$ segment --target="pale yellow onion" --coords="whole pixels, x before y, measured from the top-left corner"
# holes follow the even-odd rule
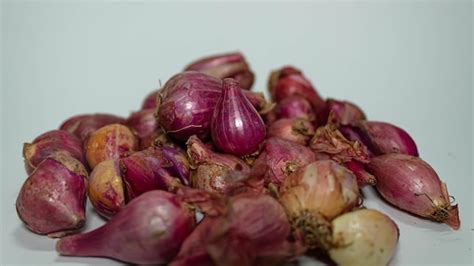
[[[387,265],[394,253],[399,237],[399,233],[397,225],[386,215],[378,211],[370,209],[362,209],[347,213],[335,218],[332,222],[332,235],[334,247],[329,250],[329,254],[332,260],[339,265],[346,266],[356,266]]]
[[[290,217],[297,216],[302,212],[307,211],[316,215],[321,215],[326,219],[330,220],[347,210],[357,205],[359,198],[359,191],[355,177],[349,170],[333,161],[329,160],[320,160],[312,163],[300,169],[288,177],[283,185],[280,200]]]
[[[287,177],[281,189],[280,200],[286,211],[294,228],[302,234],[305,244],[312,249],[318,247],[327,249],[332,245],[331,236],[330,221],[335,217],[346,211],[350,210],[358,204],[359,200],[359,191],[355,176],[348,170],[344,167],[331,160],[320,160],[307,165]]]
[[[98,164],[94,169],[89,177],[88,196],[97,213],[98,213],[106,218],[110,218],[116,214],[125,204],[124,186],[119,165],[118,160],[107,160]]]

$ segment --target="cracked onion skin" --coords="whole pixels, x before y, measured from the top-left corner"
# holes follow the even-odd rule
[[[459,214],[457,205],[451,205],[451,201],[447,189],[446,184],[442,182],[432,167],[427,163],[418,157],[402,154],[393,153],[374,157],[367,166],[367,170],[376,177],[377,181],[376,187],[381,196],[390,203],[399,208],[413,214],[433,220],[438,222],[445,223],[457,231],[460,226]]]
[[[132,201],[127,205],[108,222],[102,226],[90,232],[65,237],[57,242],[56,249],[61,255],[72,256],[83,256],[106,257],[134,264],[165,264],[170,262],[178,252],[182,242],[192,231],[196,225],[194,213],[177,195],[163,191],[156,190],[145,193]]]
[[[332,221],[332,236],[334,245],[328,252],[331,259],[339,265],[344,266],[369,266],[388,265],[396,249],[399,237],[399,231],[397,225],[386,215],[378,211],[370,209],[360,209],[340,215]]]
[[[31,174],[38,165],[46,158],[57,152],[64,152],[79,160],[85,165],[87,165],[82,147],[82,141],[74,135],[64,130],[51,130],[39,136],[32,141],[32,143],[25,143],[23,147],[23,155],[25,162],[25,168],[28,174]]]
[[[91,134],[88,138],[85,144],[85,152],[87,161],[91,169],[92,169],[98,164],[103,161],[111,159],[117,159],[128,156],[127,155],[139,149],[139,141],[129,128],[120,124],[110,124],[99,129]]]
[[[51,237],[59,237],[73,232],[81,228],[85,222],[85,211],[87,179],[87,171],[80,161],[77,160],[66,153],[55,153],[41,162],[24,183],[17,198],[16,205],[17,213],[28,229],[39,234],[47,234]]]

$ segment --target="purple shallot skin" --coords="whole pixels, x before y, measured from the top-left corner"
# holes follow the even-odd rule
[[[61,255],[72,256],[83,256],[106,257],[134,264],[168,264],[178,252],[182,242],[193,230],[196,224],[194,212],[176,195],[168,192],[156,190],[143,194],[129,203],[107,223],[93,231],[63,238],[57,242],[56,249]]]
[[[98,114],[91,114],[77,115],[70,118],[64,122],[60,127],[61,130],[65,130],[77,136],[83,141],[92,133],[102,127],[111,124],[119,123],[123,123],[126,121],[121,117],[109,114],[96,113]]]
[[[241,89],[237,81],[232,79],[224,79],[222,90],[223,90],[222,96],[220,97],[213,115],[211,127],[211,133],[213,142],[220,151],[239,156],[243,156],[251,154],[258,150],[266,135],[265,125],[261,117],[249,101],[243,94]]]
[[[51,237],[59,237],[75,231],[83,226],[85,222],[85,212],[87,177],[87,171],[81,162],[70,156],[66,153],[57,153],[43,160],[27,179],[20,190],[16,203],[17,212],[20,218],[31,231],[40,234],[47,234]]]
[[[25,162],[25,167],[28,174],[31,174],[36,167],[47,157],[57,152],[65,152],[79,160],[85,165],[87,165],[82,147],[82,141],[74,135],[64,130],[52,130],[41,135],[34,139],[32,143],[25,143],[23,147],[23,154]]]

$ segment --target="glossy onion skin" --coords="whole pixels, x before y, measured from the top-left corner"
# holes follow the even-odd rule
[[[146,137],[156,131],[158,127],[158,124],[155,118],[154,113],[154,109],[147,109],[134,112],[129,116],[125,123],[135,134],[137,136],[141,139]]]
[[[217,104],[212,118],[211,131],[212,139],[217,148],[223,152],[239,156],[245,156],[257,151],[265,138],[266,134],[265,125],[261,117],[251,103],[244,95],[237,81],[230,79],[224,79],[223,86],[223,93]]]
[[[82,141],[74,135],[64,130],[51,130],[39,136],[32,141],[32,143],[25,143],[23,147],[23,154],[25,162],[25,167],[28,174],[31,174],[38,165],[47,157],[57,152],[67,153],[71,156],[81,161],[85,165],[87,165],[82,147]]]
[[[278,265],[298,254],[298,246],[287,240],[292,230],[282,207],[275,199],[267,195],[244,193],[230,198],[225,212],[217,217],[206,216],[183,244],[179,253],[170,265],[174,266],[201,265]]]
[[[89,179],[88,192],[88,196],[97,213],[107,219],[109,219],[117,213],[125,204],[125,198],[124,187],[119,162],[118,160],[107,160],[98,164],[91,173]]]
[[[98,164],[103,161],[111,159],[118,159],[124,157],[138,149],[139,145],[138,139],[128,127],[120,124],[110,124],[99,129],[89,136],[85,144],[85,150],[86,158],[91,169],[92,169]]]
[[[332,233],[335,246],[329,250],[329,254],[333,261],[342,266],[370,266],[387,265],[392,257],[395,251],[399,237],[399,231],[397,225],[386,215],[378,211],[369,209],[360,209],[339,216],[332,221]]]
[[[401,209],[417,215],[447,224],[456,230],[460,227],[458,208],[457,204],[452,206],[449,197],[446,186],[440,179],[431,166],[420,158],[403,154],[397,154],[393,153],[374,157],[367,166],[367,170],[376,177],[377,181],[376,187],[384,199]]]
[[[288,97],[294,95],[298,95],[303,97],[309,101],[312,105],[315,112],[317,113],[325,109],[325,102],[317,92],[315,87],[311,83],[308,79],[306,79],[301,70],[291,66],[285,66],[280,69],[276,70],[271,73],[270,78],[268,82],[268,89],[273,101],[279,102]]]
[[[396,126],[385,122],[367,121],[360,121],[355,124],[365,136],[364,138],[368,139],[371,143],[369,147],[373,148],[373,153],[377,155],[396,153],[406,154],[414,156],[418,156],[419,155],[417,147],[415,142],[407,132]]]
[[[92,133],[102,127],[111,124],[119,123],[123,123],[126,121],[121,117],[109,114],[96,113],[98,114],[89,114],[77,115],[70,118],[64,122],[60,127],[61,130],[65,130],[77,136],[83,141]]]
[[[322,120],[325,122],[327,121],[327,117],[332,111],[335,119],[340,125],[348,125],[354,122],[366,119],[366,116],[360,107],[353,103],[349,101],[344,101],[333,99],[327,99],[326,102],[326,109],[324,114],[320,114]]]
[[[250,89],[254,81],[254,74],[250,69],[243,55],[239,52],[229,53],[216,55],[203,58],[196,61],[186,67],[185,70],[188,71],[190,70],[202,72],[217,78],[221,79],[228,78],[232,78],[238,81],[241,85],[242,89],[246,90]]]
[[[194,213],[176,195],[163,191],[150,191],[137,198],[128,204],[107,223],[93,231],[63,238],[57,243],[56,249],[60,254],[70,256],[84,256],[107,257],[134,264],[165,264],[170,262],[178,252],[182,242],[191,233],[195,226],[195,220]]]
[[[87,172],[82,163],[65,153],[63,154],[57,153],[43,160],[27,179],[20,190],[16,203],[17,212],[20,218],[31,231],[40,234],[47,234],[51,237],[59,237],[72,232],[82,227],[85,222],[85,212],[87,177]]]

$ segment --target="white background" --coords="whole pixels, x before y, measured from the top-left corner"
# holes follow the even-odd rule
[[[140,106],[143,97],[196,57],[221,52],[239,50],[245,54],[257,76],[255,89],[263,91],[270,70],[290,63],[302,68],[324,96],[351,100],[362,106],[370,119],[388,121],[405,128],[416,141],[422,157],[435,168],[460,206],[462,225],[460,231],[453,231],[446,226],[415,218],[387,205],[370,189],[366,189],[367,205],[382,210],[395,219],[401,229],[401,238],[392,265],[439,264],[472,264],[473,216],[472,125],[472,7],[469,1],[393,1],[235,4],[131,3],[106,3],[78,2],[62,4],[58,1],[26,3],[9,1],[2,4],[2,15],[1,164],[1,211],[2,247],[1,262],[5,264],[43,264],[112,263],[108,260],[59,257],[54,250],[54,241],[31,233],[22,226],[15,212],[14,203],[18,191],[25,178],[21,153],[23,143],[48,130],[57,128],[62,121],[74,114],[92,112],[107,112],[125,116]],[[101,221],[91,213],[88,223],[89,230]]]

